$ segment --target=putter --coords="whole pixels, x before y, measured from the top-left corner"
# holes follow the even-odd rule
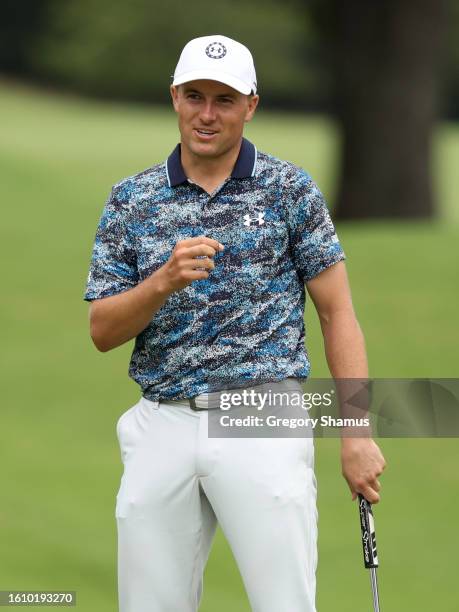
[[[359,511],[363,550],[364,562],[365,568],[370,569],[370,575],[373,598],[373,602],[374,612],[380,612],[379,599],[376,569],[379,565],[377,554],[376,543],[374,520],[371,505],[361,494],[358,494],[359,504]]]

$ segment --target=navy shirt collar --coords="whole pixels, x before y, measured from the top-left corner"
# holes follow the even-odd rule
[[[257,156],[257,151],[255,146],[243,137],[239,154],[231,174],[231,178],[246,178],[254,176]],[[168,158],[166,164],[168,183],[170,187],[174,187],[188,180],[182,166],[181,159],[181,151],[179,143]]]

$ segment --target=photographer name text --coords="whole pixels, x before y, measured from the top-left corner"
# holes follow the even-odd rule
[[[219,422],[222,427],[234,428],[257,427],[286,428],[293,429],[302,428],[315,429],[319,426],[324,427],[336,428],[347,427],[369,427],[370,423],[369,418],[354,419],[352,418],[336,418],[324,415],[320,417],[316,418],[307,417],[303,418],[295,418],[281,417],[270,415],[266,417],[260,416],[248,415],[244,417],[234,417],[226,414],[219,417]]]

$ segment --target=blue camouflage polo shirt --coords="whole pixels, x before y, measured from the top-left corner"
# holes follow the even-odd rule
[[[143,395],[149,400],[185,398],[220,389],[277,381],[289,377],[306,378],[311,370],[304,342],[305,283],[333,264],[345,258],[321,192],[306,172],[293,164],[257,151],[253,144],[243,138],[239,155],[231,175],[211,195],[187,178],[182,167],[179,144],[167,160],[116,184],[107,201],[97,230],[85,296],[88,301],[120,293],[137,285],[165,263],[178,240],[204,235],[222,243],[225,249],[214,256],[215,267],[207,279],[195,281],[181,291],[173,293],[136,339],[128,374],[140,385]]]

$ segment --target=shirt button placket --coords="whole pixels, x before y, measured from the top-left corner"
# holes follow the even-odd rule
[[[205,192],[201,194],[201,209],[203,212],[205,208],[209,203],[211,199],[211,195],[206,192]]]

